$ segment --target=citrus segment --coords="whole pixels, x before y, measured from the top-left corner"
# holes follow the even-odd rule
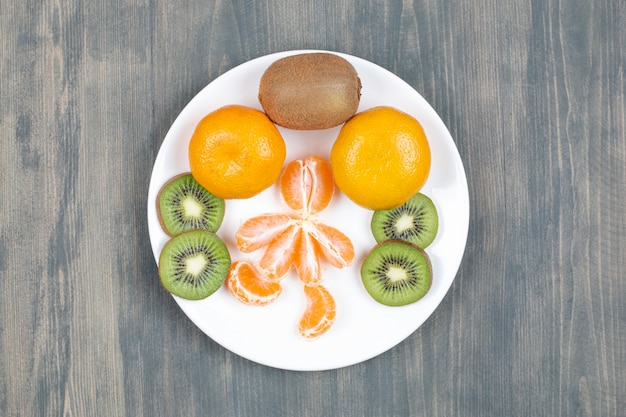
[[[391,107],[383,106],[369,109],[355,115],[343,125],[331,150],[330,161],[337,186],[346,196],[356,203],[366,208],[375,210],[388,209],[402,205],[420,190],[427,180],[431,164],[431,153],[428,141],[422,126],[413,116]]]
[[[238,199],[252,197],[275,183],[279,176],[286,156],[286,146],[281,134],[266,114],[256,109],[239,105],[227,105],[207,114],[197,125],[191,137],[188,150],[189,161],[192,175],[200,184],[213,194],[224,199]]]
[[[316,217],[310,217],[323,210],[329,205],[334,193],[334,182],[330,164],[318,155],[290,162],[280,176],[278,186],[283,202],[296,213],[289,215],[280,213],[260,215],[246,220],[235,233],[236,244],[242,252],[252,252],[260,249],[264,251],[256,267],[246,261],[234,263],[226,284],[233,295],[245,303],[261,305],[273,301],[282,290],[279,281],[293,268],[304,285],[305,296],[307,301],[305,310],[299,322],[298,329],[300,336],[309,339],[315,338],[326,332],[334,322],[336,314],[335,300],[325,287],[319,285],[323,280],[323,260],[340,269],[346,267],[354,260],[355,250],[349,238],[336,228],[319,222]]]
[[[304,286],[304,291],[307,302],[304,313],[300,320],[298,327],[299,333],[302,337],[309,339],[315,338],[323,334],[331,327],[335,320],[336,316],[336,306],[334,298],[326,288],[320,285]]]
[[[279,185],[282,198],[286,205],[304,217],[309,215],[318,213],[328,206],[332,198],[334,190],[334,182],[331,168],[329,163],[321,157],[317,156],[311,156],[304,159],[300,159],[292,161],[286,166],[281,175],[279,181]]]
[[[290,224],[287,228],[276,235],[267,246],[265,251],[259,263],[259,267],[266,277],[272,280],[278,280],[285,276],[293,264],[296,246],[295,242],[301,230],[300,225]]]
[[[264,214],[247,220],[240,226],[235,235],[236,243],[239,249],[243,252],[252,252],[265,247],[272,241],[277,234],[283,231],[288,227],[293,224],[295,220],[284,214]]]
[[[299,236],[294,261],[294,266],[301,281],[308,285],[312,284],[316,284],[322,281],[322,270],[320,262],[319,250],[310,234],[303,231]]]
[[[248,261],[242,260],[233,263],[231,267],[225,282],[228,290],[233,296],[243,303],[250,305],[266,305],[276,300],[282,291],[281,285],[277,282],[273,282],[264,278]]]
[[[350,239],[343,233],[334,227],[318,222],[314,226],[309,232],[318,244],[320,252],[323,258],[333,266],[337,268],[343,268],[351,264],[355,255],[354,247]]]

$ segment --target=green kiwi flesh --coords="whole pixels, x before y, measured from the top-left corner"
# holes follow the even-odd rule
[[[230,269],[231,261],[229,251],[221,239],[215,233],[204,230],[195,230],[182,233],[169,240],[162,249],[159,260],[159,273],[162,284],[169,292],[179,297],[191,300],[197,300],[206,298],[218,290],[225,280]]]
[[[413,244],[423,249],[429,246],[435,238],[438,230],[438,215],[435,205],[429,197],[421,193],[418,193],[404,204],[395,208],[387,210],[378,210],[374,212],[371,222],[371,227],[373,235],[377,242],[381,242],[387,240],[402,240]]]
[[[361,276],[364,287],[373,299],[382,304],[389,306],[401,306],[413,303],[422,298],[429,291],[432,281],[432,270],[429,257],[423,250],[411,244],[400,241],[385,241],[375,246],[366,257],[361,268]]]
[[[161,189],[157,197],[157,214],[163,230],[172,237],[189,230],[202,229],[215,232],[219,229],[223,220],[225,211],[225,204],[224,200],[212,194],[198,183],[191,174],[185,173],[170,179]]]

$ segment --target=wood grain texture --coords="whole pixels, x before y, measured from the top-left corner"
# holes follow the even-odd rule
[[[0,415],[213,416],[506,416],[624,416],[626,386],[626,216],[626,77],[626,3],[612,0],[485,0],[349,2],[192,1],[185,7],[166,1],[129,0],[122,2],[3,0],[0,10]],[[267,368],[234,355],[203,335],[160,287],[148,237],[146,209],[149,176],[161,142],[178,113],[204,85],[234,66],[270,52],[307,48],[328,49],[360,56],[392,71],[416,88],[435,108],[449,128],[463,158],[470,188],[471,222],[465,258],[450,292],[429,320],[402,344],[367,362],[334,371],[302,373]]]

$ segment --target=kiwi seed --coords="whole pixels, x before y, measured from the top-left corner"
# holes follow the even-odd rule
[[[381,242],[387,240],[402,240],[413,244],[423,249],[429,246],[435,238],[438,230],[438,216],[436,208],[434,204],[430,198],[422,193],[418,193],[402,205],[392,209],[375,211],[372,217],[371,224],[372,233],[377,242]]]
[[[172,237],[189,230],[202,229],[215,232],[219,229],[223,220],[225,211],[225,204],[224,200],[212,194],[198,183],[191,174],[185,173],[170,179],[161,189],[157,197],[157,214],[163,230]]]
[[[361,276],[364,287],[374,300],[382,304],[390,306],[401,306],[413,303],[422,298],[430,288],[432,280],[432,269],[429,257],[423,250],[411,244],[400,241],[385,241],[375,246],[367,256],[361,267]]]
[[[231,261],[230,255],[226,246],[215,233],[204,230],[194,230],[179,234],[167,242],[163,248],[159,260],[159,273],[162,284],[169,292],[182,298],[193,300],[203,299],[214,293],[224,282],[230,269]]]

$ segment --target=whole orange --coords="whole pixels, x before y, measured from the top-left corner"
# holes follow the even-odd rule
[[[359,205],[373,210],[390,209],[403,204],[423,187],[429,175],[431,163],[430,146],[422,126],[414,117],[393,107],[379,106],[360,112],[347,121],[341,129],[331,151],[330,160],[337,187],[350,199]]]
[[[283,138],[275,125],[262,111],[241,105],[227,105],[207,114],[198,124],[190,140],[188,152],[191,171],[194,178],[211,193],[225,199],[242,199],[254,196],[267,188],[278,180],[286,155],[286,146]]]

